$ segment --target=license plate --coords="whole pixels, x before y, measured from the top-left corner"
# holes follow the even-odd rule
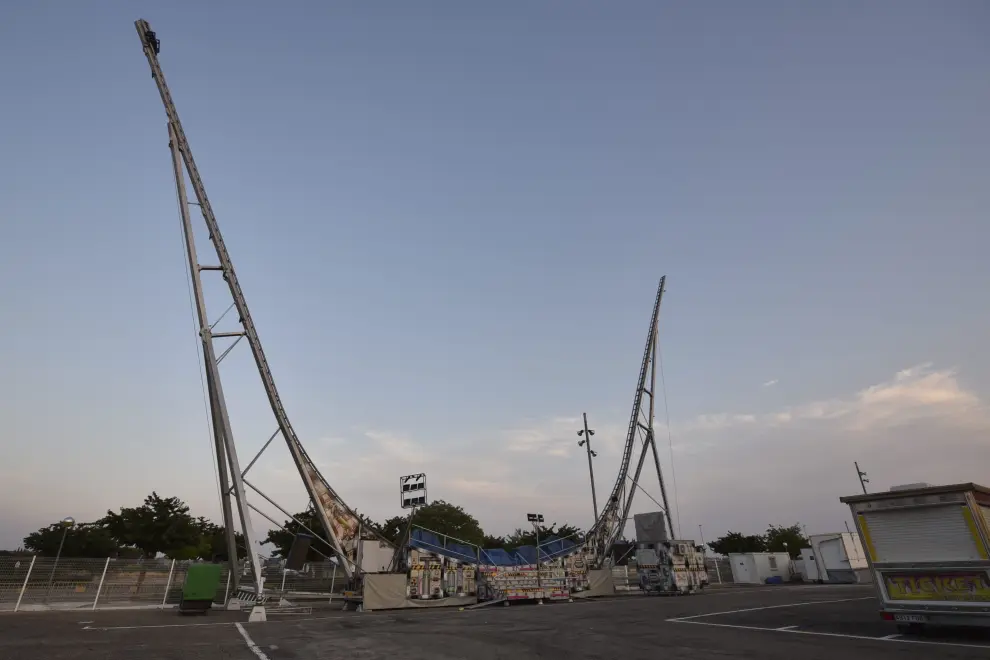
[[[894,620],[898,622],[919,623],[923,623],[927,621],[927,616],[923,615],[915,614],[894,614]]]

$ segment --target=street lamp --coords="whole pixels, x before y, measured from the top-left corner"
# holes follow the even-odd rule
[[[865,484],[870,482],[866,472],[861,470],[858,465],[858,462],[854,461],[854,465],[864,494],[867,494],[867,489]]]
[[[539,524],[544,522],[544,515],[537,513],[527,513],[527,520],[533,524],[536,534],[536,547],[537,553],[536,558],[537,562],[536,566],[537,574],[537,580],[538,590],[542,590],[542,587],[540,575],[540,553],[539,530]],[[539,602],[543,602],[541,598]]]
[[[53,567],[50,575],[48,588],[49,594],[53,583],[53,580],[68,530],[76,524],[74,518],[68,516],[61,520],[59,524],[63,527],[63,531]]]
[[[577,435],[582,438],[577,445],[580,447],[585,445],[586,449],[588,462],[594,513],[593,524],[597,522],[598,516],[595,486],[592,458],[597,456],[597,453],[591,449],[590,438],[594,435],[595,431],[588,428],[587,414],[583,413],[584,428],[577,431]]]

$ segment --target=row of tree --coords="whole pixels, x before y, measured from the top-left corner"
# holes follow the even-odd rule
[[[23,540],[26,550],[45,556],[54,556],[63,542],[62,555],[69,557],[156,557],[160,555],[176,559],[207,559],[227,555],[225,528],[202,517],[192,517],[189,506],[177,497],[163,498],[153,491],[139,507],[123,507],[117,513],[110,511],[99,520],[68,527],[55,523],[30,534]],[[414,525],[458,540],[490,549],[501,548],[509,549],[536,544],[538,535],[541,540],[553,537],[583,541],[583,531],[569,524],[540,526],[539,530],[518,528],[506,537],[486,534],[477,519],[461,507],[438,499],[429,505],[416,509],[412,521]],[[716,553],[725,555],[738,552],[788,551],[795,558],[808,543],[798,523],[788,527],[770,526],[764,535],[752,535],[730,532],[707,545]],[[296,535],[309,529],[323,534],[314,509],[310,507],[284,523],[283,528],[270,530],[262,543],[272,546],[272,555],[283,557],[287,555]],[[407,516],[395,516],[379,525],[362,516],[367,525],[388,541],[396,544],[407,531],[409,520]],[[333,554],[331,549],[318,541],[310,547],[309,561],[317,561]],[[246,557],[246,548],[241,533],[236,533],[239,557]]]
[[[110,511],[98,521],[76,524],[68,528],[61,523],[54,523],[28,535],[23,542],[25,549],[44,556],[54,556],[61,549],[62,555],[69,557],[155,557],[161,554],[174,559],[210,559],[216,555],[227,555],[225,529],[202,517],[192,517],[188,505],[176,497],[163,498],[153,491],[139,507],[123,507],[117,513]],[[242,535],[237,532],[238,554],[243,557],[246,553]]]
[[[60,550],[66,557],[156,557],[160,555],[176,559],[210,559],[227,553],[225,528],[202,517],[193,517],[187,504],[177,497],[164,498],[153,492],[138,507],[123,507],[117,512],[110,511],[97,521],[65,527],[60,523],[53,523],[28,535],[23,542],[25,550],[45,556],[53,556]],[[439,500],[416,510],[412,522],[416,525],[465,542],[491,548],[510,548],[535,544],[537,531],[519,529],[504,537],[486,534],[477,519],[459,506]],[[296,535],[309,529],[323,534],[315,510],[311,506],[284,523],[283,528],[270,530],[262,543],[272,546],[272,555],[286,557]],[[396,543],[408,528],[408,517],[396,516],[379,525],[362,516],[366,524],[388,541]],[[552,536],[581,539],[581,530],[567,524],[542,526],[538,533],[542,539]],[[332,555],[331,549],[318,541],[311,547],[309,560],[316,561]],[[246,557],[246,548],[241,534],[237,532],[238,557]]]
[[[423,529],[448,536],[453,539],[489,549],[498,548],[515,548],[526,545],[535,545],[537,533],[535,528],[525,530],[520,528],[505,536],[486,534],[477,519],[461,507],[438,499],[430,504],[416,509],[411,523]],[[273,545],[274,555],[285,557],[297,533],[307,533],[307,528],[322,534],[316,511],[311,507],[305,511],[294,515],[295,520],[286,521],[282,529],[272,529],[263,543]],[[394,544],[399,542],[409,526],[409,516],[395,516],[380,524],[364,519],[380,536]],[[582,531],[573,525],[553,525],[539,527],[539,536],[541,541],[552,536],[580,541],[583,537]],[[314,562],[333,553],[322,543],[316,543],[311,547],[308,559]]]
[[[770,525],[765,533],[760,535],[746,535],[736,532],[730,532],[716,540],[707,544],[714,552],[723,555],[734,553],[767,552],[788,552],[792,558],[797,558],[800,554],[800,550],[810,546],[810,542],[804,535],[800,523],[789,526],[778,526]]]

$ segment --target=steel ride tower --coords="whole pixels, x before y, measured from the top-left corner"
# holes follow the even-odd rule
[[[240,528],[247,546],[254,592],[260,598],[262,591],[261,570],[249,508],[279,525],[247,500],[246,489],[252,490],[287,516],[292,515],[246,479],[245,475],[279,434],[284,439],[322,527],[323,536],[305,527],[329,544],[350,580],[360,575],[360,539],[371,535],[383,541],[335,492],[308,455],[292,426],[277,389],[253,320],[198,169],[159,61],[160,41],[148,22],[142,19],[134,24],[164,106],[177,195],[203,353],[223,516],[231,575],[237,580],[235,529]],[[241,468],[225,402],[219,364],[233,346],[244,339],[250,348],[278,428],[246,468]],[[207,273],[219,273],[227,284],[232,301],[231,306],[238,314],[241,331],[214,333],[204,297],[202,279]],[[198,206],[215,252],[217,264],[199,263],[189,204]],[[214,341],[223,338],[235,340],[218,357]],[[188,200],[186,175],[196,199],[194,203]]]

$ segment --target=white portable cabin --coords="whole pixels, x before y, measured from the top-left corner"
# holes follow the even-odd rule
[[[857,535],[847,532],[813,535],[808,539],[811,547],[802,549],[800,571],[804,580],[813,582],[852,583],[869,580],[867,559],[862,543]]]
[[[763,584],[770,577],[779,577],[785,582],[790,579],[791,571],[791,560],[789,554],[785,552],[777,553],[730,553],[729,558],[734,583]]]
[[[935,487],[894,487],[890,491],[839,498],[851,508],[882,606],[882,616],[904,625],[919,626],[927,624],[975,625],[990,626],[990,489],[970,483]]]
[[[388,571],[393,557],[394,549],[386,544],[376,539],[372,540],[364,539],[361,542],[360,562],[362,571],[368,573],[383,573]]]

